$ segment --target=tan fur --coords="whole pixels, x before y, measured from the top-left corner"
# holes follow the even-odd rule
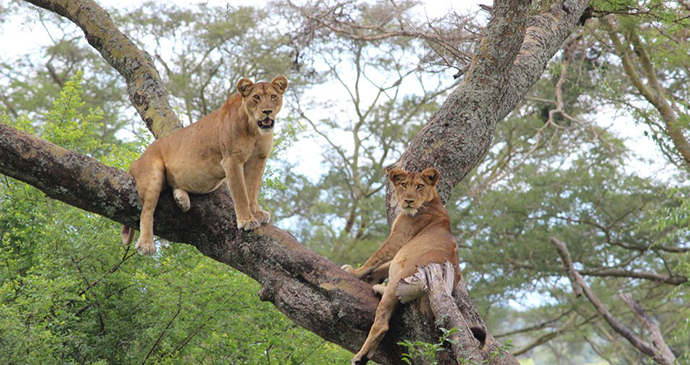
[[[272,129],[276,114],[280,111],[284,93],[289,85],[285,76],[278,76],[271,82],[254,82],[242,78],[237,84],[238,93],[228,98],[222,107],[191,125],[153,142],[140,157],[131,164],[130,172],[135,179],[142,208],[140,223],[141,234],[136,246],[138,253],[149,256],[155,254],[156,247],[153,241],[153,214],[161,192],[167,183],[173,190],[173,196],[178,206],[184,211],[190,210],[189,193],[204,194],[214,191],[225,181],[229,188],[235,207],[238,228],[248,231],[256,228],[270,220],[270,214],[260,208],[257,200],[260,184],[267,158],[272,148]],[[123,227],[122,234],[123,244],[129,244],[133,241],[134,231],[131,227]]]
[[[361,279],[370,274],[375,273],[388,266],[389,283],[385,288],[376,284],[373,289],[378,292],[383,291],[382,298],[377,308],[375,321],[363,346],[353,359],[351,364],[366,364],[373,354],[388,329],[390,318],[400,304],[396,291],[399,281],[416,273],[418,267],[434,263],[444,263],[449,260],[456,268],[454,286],[462,278],[458,265],[457,244],[450,230],[450,217],[441,203],[435,187],[441,174],[434,168],[427,168],[422,173],[408,172],[396,168],[389,172],[388,177],[394,185],[395,191],[394,195],[401,210],[395,221],[390,235],[377,251],[357,270],[345,264],[342,268]]]

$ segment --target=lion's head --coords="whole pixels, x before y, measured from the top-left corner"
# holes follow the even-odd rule
[[[251,121],[255,121],[259,127],[260,131],[273,129],[275,122],[275,118],[282,106],[283,95],[287,89],[288,85],[288,79],[281,75],[276,77],[270,82],[261,82],[253,83],[251,80],[244,78],[238,81],[237,85],[237,89],[243,99],[243,106]]]
[[[407,172],[398,168],[391,169],[388,174],[388,177],[394,186],[394,195],[401,210],[401,213],[413,216],[417,213],[417,210],[427,203],[438,197],[436,186],[440,178],[440,172],[433,167],[429,167],[420,173],[414,172]]]

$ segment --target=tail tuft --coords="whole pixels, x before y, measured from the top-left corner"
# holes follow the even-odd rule
[[[135,233],[135,231],[133,228],[123,225],[122,227],[121,234],[122,242],[124,246],[126,246],[130,245],[133,241]]]

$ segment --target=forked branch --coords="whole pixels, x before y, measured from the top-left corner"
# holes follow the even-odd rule
[[[615,331],[625,338],[632,345],[644,354],[650,357],[659,364],[666,365],[671,365],[675,362],[676,358],[665,343],[658,327],[637,304],[628,294],[621,294],[624,300],[642,322],[653,334],[654,340],[651,344],[641,339],[636,333],[616,319],[598,297],[589,287],[575,268],[570,258],[570,254],[565,243],[556,238],[552,237],[550,241],[561,257],[564,267],[570,278],[574,293],[583,292],[598,312],[606,321],[611,327]]]

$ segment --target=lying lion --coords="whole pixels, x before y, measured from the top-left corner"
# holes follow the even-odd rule
[[[367,338],[361,349],[352,360],[353,365],[366,364],[372,356],[388,329],[391,316],[400,304],[396,291],[400,281],[414,274],[419,267],[434,263],[442,264],[449,260],[455,269],[454,288],[462,277],[458,265],[457,244],[450,230],[450,217],[441,203],[436,188],[440,173],[434,168],[427,168],[422,173],[409,172],[396,168],[388,172],[388,177],[394,186],[394,196],[401,211],[393,224],[391,234],[376,252],[360,268],[356,269],[344,264],[343,269],[361,279],[370,274],[377,275],[381,272],[388,273],[389,282],[388,286],[374,285],[373,289],[383,296],[377,308],[375,320]]]
[[[284,94],[288,86],[286,76],[278,76],[271,82],[254,82],[243,78],[237,82],[238,93],[228,98],[222,107],[191,125],[153,142],[140,157],[131,164],[130,172],[135,179],[142,208],[140,223],[140,236],[136,246],[140,254],[150,256],[155,254],[156,247],[153,241],[153,215],[161,192],[167,183],[173,190],[173,196],[178,206],[184,211],[190,210],[189,193],[204,194],[214,191],[226,180],[235,208],[238,229],[253,230],[270,221],[270,214],[262,209],[257,200],[260,184],[267,158],[272,148],[272,135],[276,114],[280,111]],[[133,241],[134,229],[125,226],[122,231],[123,244],[128,245]]]

